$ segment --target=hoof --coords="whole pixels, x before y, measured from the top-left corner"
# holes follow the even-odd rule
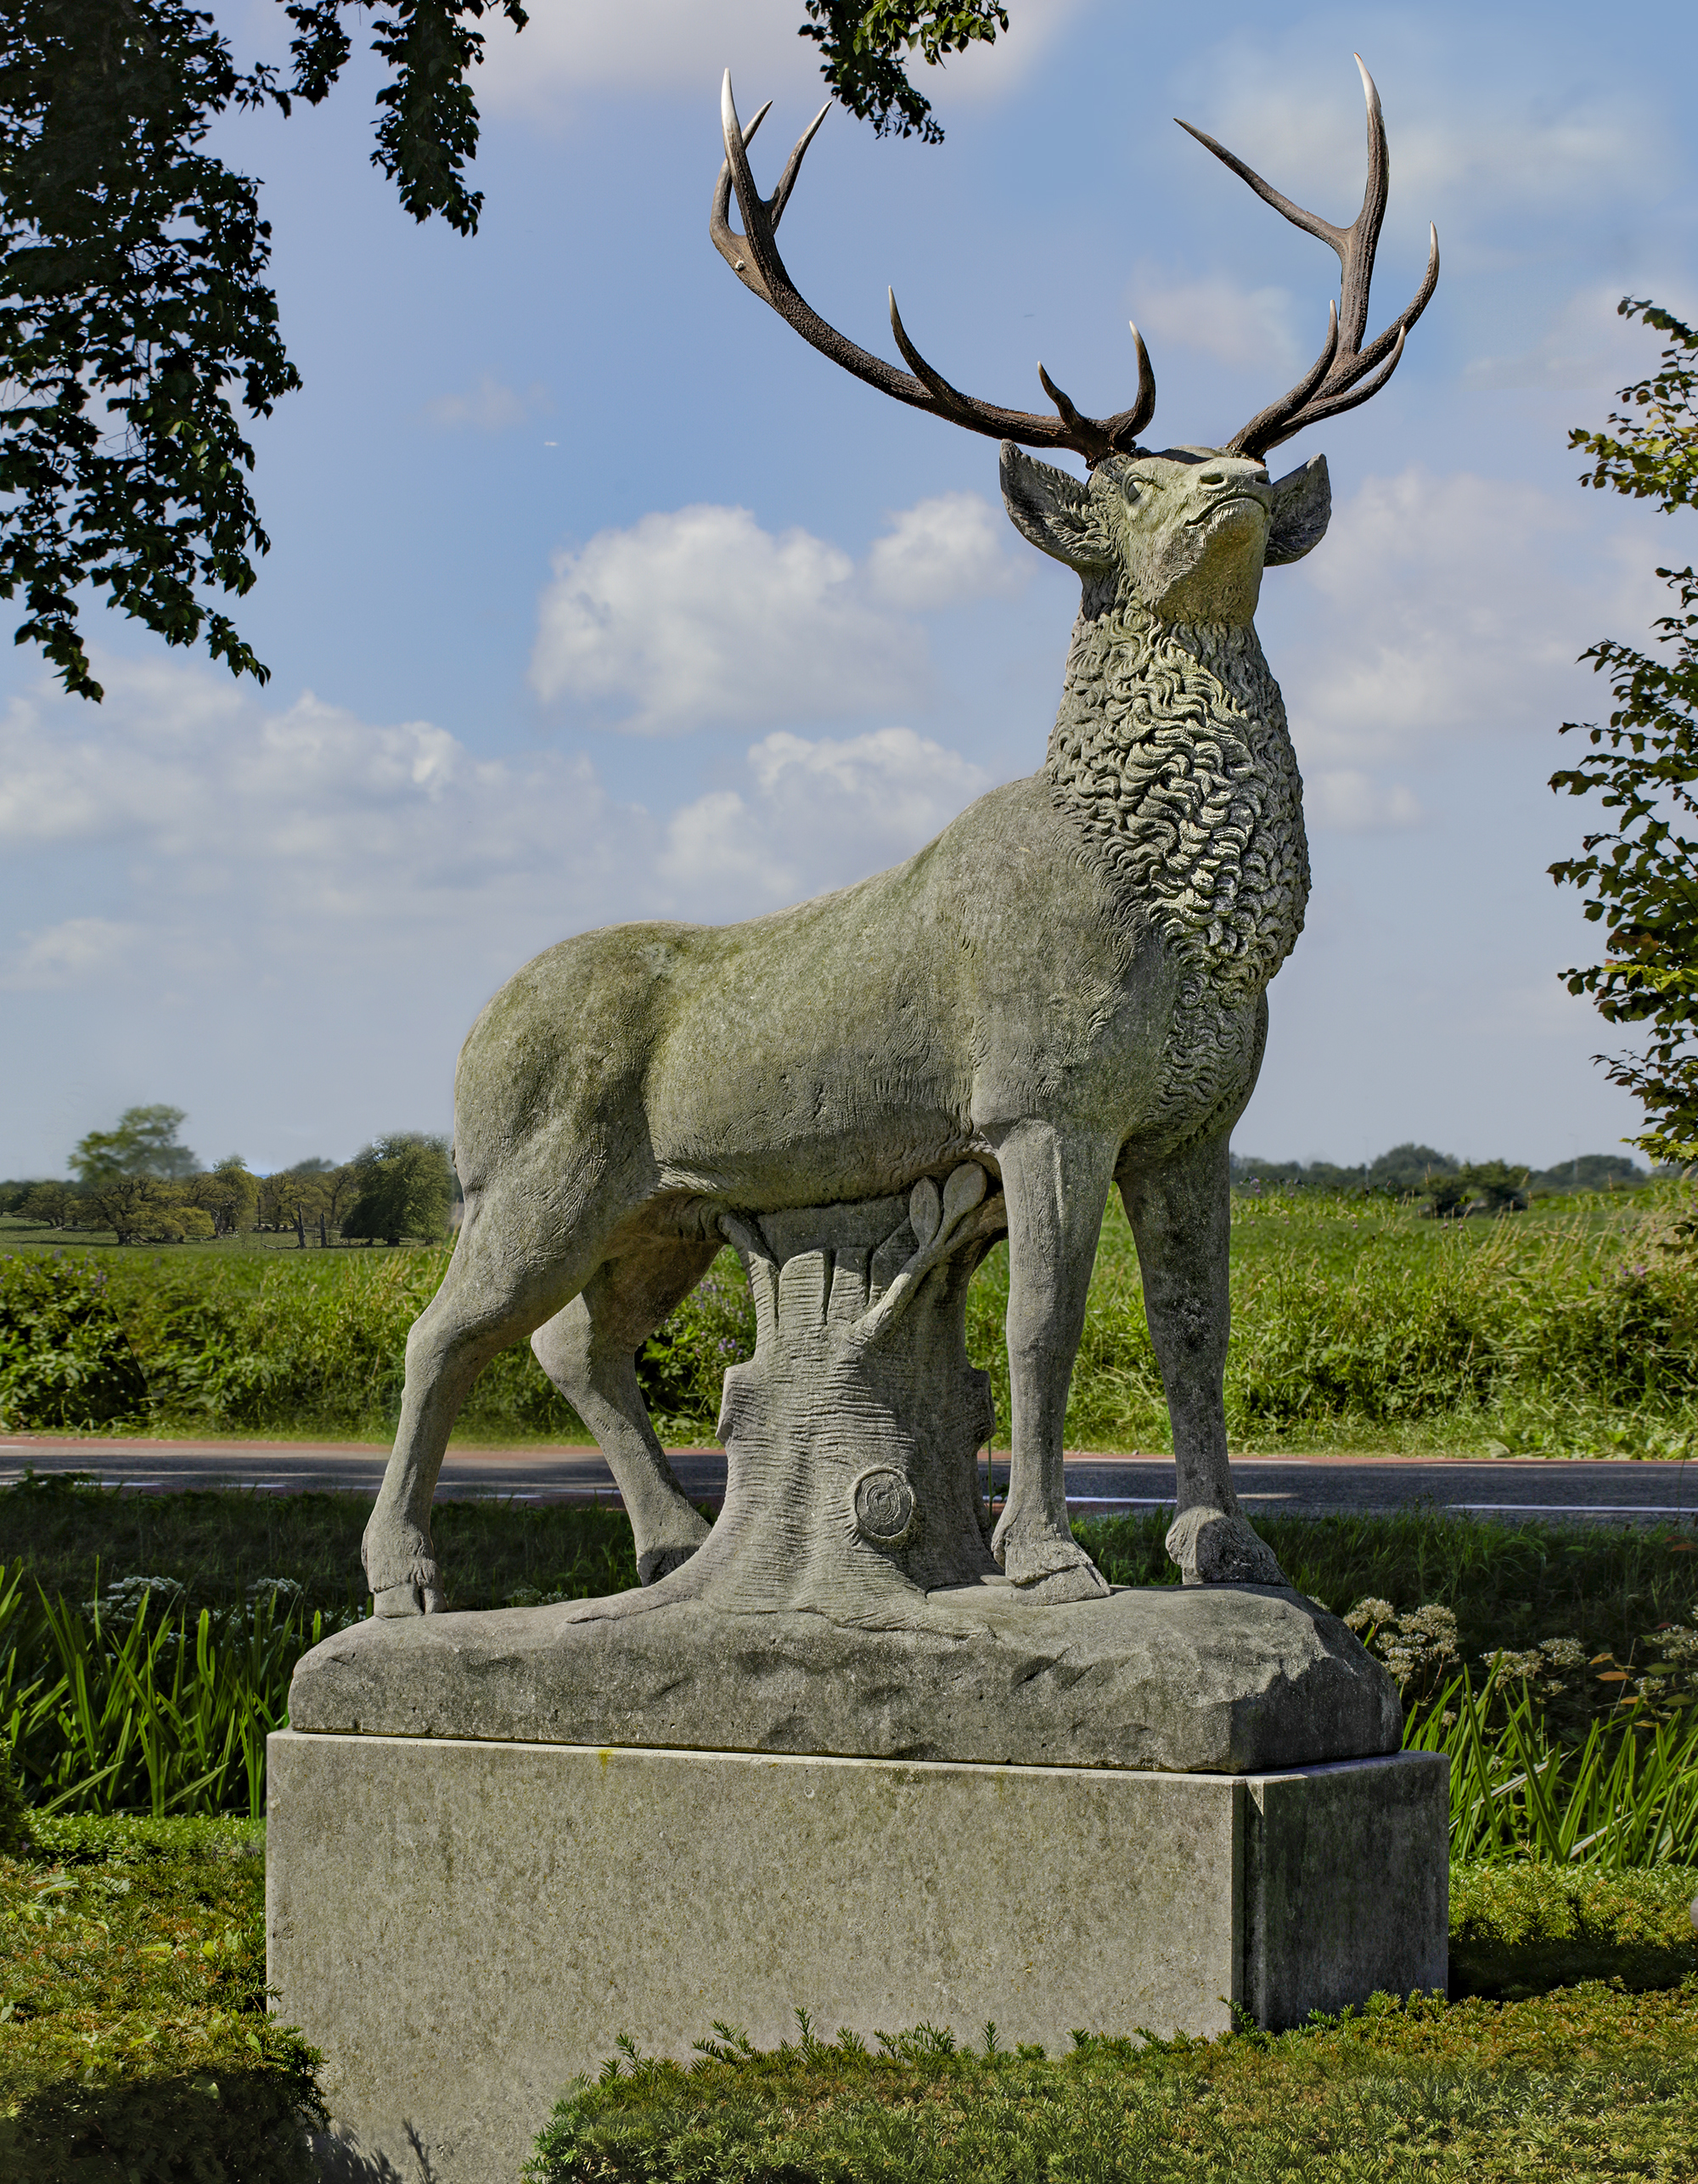
[[[1202,1507],[1182,1512],[1166,1534],[1167,1554],[1180,1568],[1185,1585],[1229,1583],[1245,1583],[1282,1586],[1288,1583],[1273,1552],[1242,1517]]]
[[[701,1542],[695,1541],[683,1545],[658,1545],[644,1550],[637,1560],[639,1584],[644,1586],[653,1585],[680,1568],[694,1556]]]
[[[446,1596],[439,1585],[435,1584],[404,1583],[373,1592],[374,1615],[377,1617],[402,1617],[436,1613],[446,1611]]]
[[[992,1552],[1011,1581],[1026,1596],[1050,1602],[1104,1596],[1111,1590],[1082,1548],[1067,1534],[1051,1528],[1032,1531],[1009,1523],[1006,1514],[992,1536]]]
[[[1037,1604],[1059,1604],[1091,1600],[1105,1596],[1112,1589],[1088,1557],[1081,1566],[1053,1572],[1018,1587],[1020,1599]]]
[[[362,1545],[362,1558],[376,1615],[408,1615],[443,1612],[447,1606],[447,1597],[427,1534],[413,1524],[391,1521],[381,1523],[375,1514],[368,1523]]]

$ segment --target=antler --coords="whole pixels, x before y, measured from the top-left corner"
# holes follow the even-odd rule
[[[1133,325],[1140,374],[1133,407],[1103,420],[1085,417],[1038,366],[1039,380],[1060,414],[1056,419],[1001,408],[962,393],[940,375],[916,350],[903,328],[892,291],[889,303],[893,335],[914,376],[855,345],[818,316],[792,284],[776,247],[775,233],[807,149],[829,107],[823,108],[797,142],[772,198],[762,200],[755,184],[745,150],[771,107],[768,101],[745,129],[738,120],[728,70],[722,91],[722,117],[726,156],[716,184],[710,222],[711,239],[739,278],[816,349],[854,375],[899,401],[987,436],[1035,447],[1071,450],[1094,465],[1111,452],[1129,453],[1155,411],[1155,380],[1144,343]],[[740,236],[728,224],[733,186],[745,232]]]
[[[1437,230],[1431,228],[1429,264],[1415,297],[1397,320],[1364,348],[1360,346],[1367,321],[1373,265],[1389,188],[1389,156],[1379,95],[1369,73],[1357,54],[1367,104],[1368,176],[1361,211],[1349,228],[1337,227],[1297,206],[1210,136],[1183,121],[1178,123],[1293,224],[1326,242],[1337,252],[1342,269],[1341,302],[1332,308],[1327,341],[1311,371],[1283,397],[1261,412],[1228,443],[1229,451],[1261,456],[1315,421],[1346,412],[1369,399],[1386,384],[1401,360],[1407,331],[1415,324],[1434,292],[1440,268]],[[1384,368],[1365,385],[1362,383],[1384,359]]]

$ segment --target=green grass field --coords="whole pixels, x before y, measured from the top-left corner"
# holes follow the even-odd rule
[[[1230,1433],[1237,1448],[1684,1455],[1698,1434],[1698,1281],[1690,1188],[1664,1185],[1636,1191],[1541,1200],[1525,1213],[1441,1224],[1388,1201],[1272,1193],[1234,1200],[1233,1330],[1226,1382]],[[287,1238],[247,1236],[202,1246],[121,1249],[9,1224],[0,1226],[0,1414],[8,1427],[385,1439],[399,1404],[406,1331],[441,1279],[443,1249],[297,1251]],[[1129,1230],[1116,1199],[1105,1222],[1066,1427],[1071,1447],[1163,1449],[1169,1434]],[[662,1435],[677,1444],[712,1437],[724,1366],[752,1348],[753,1319],[741,1270],[728,1250],[646,1350],[639,1368]],[[583,1440],[582,1427],[520,1344],[486,1371],[461,1417],[462,1443]],[[1000,1420],[1007,1420],[1005,1247],[990,1257],[970,1293],[970,1349],[992,1375]]]

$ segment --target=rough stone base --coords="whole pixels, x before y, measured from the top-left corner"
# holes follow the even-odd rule
[[[926,2021],[973,2040],[992,2019],[1002,2039],[1065,2049],[1071,2030],[1218,2033],[1235,2002],[1270,2027],[1387,1990],[1442,1988],[1448,1970],[1447,1764],[1442,1755],[1402,1754],[1276,1773],[1231,1776],[287,1732],[269,1740],[268,1942],[277,2012],[323,2049],[337,2141],[328,2177],[511,2184],[567,2080],[595,2071],[625,2033],[644,2052],[681,2057],[721,2018],[765,2046],[794,2035],[799,2007],[826,2039],[847,2024],[867,2036]]]
[[[1293,1590],[1241,1584],[1116,1589],[1109,1597],[1061,1605],[1035,1604],[1000,1578],[922,1593],[915,1588],[835,1614],[791,1608],[738,1610],[677,1594],[701,1556],[655,1586],[599,1600],[532,1608],[366,1620],[324,1641],[298,1663],[289,1697],[290,1723],[306,1731],[1008,1765],[1249,1773],[1396,1753],[1403,1725],[1396,1683],[1342,1622]]]

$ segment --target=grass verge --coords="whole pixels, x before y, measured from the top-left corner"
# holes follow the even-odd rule
[[[302,2122],[319,2114],[312,2051],[265,2013],[263,1830],[221,1819],[152,1820],[37,1819],[34,1849],[24,1858],[0,1858],[0,2178],[33,2184],[308,2184],[316,2174],[306,2154]]]
[[[812,2035],[762,2056],[722,2027],[691,2068],[617,2056],[598,2085],[569,2089],[529,2173],[540,2184],[1184,2184],[1230,2178],[1274,2184],[1441,2184],[1553,2177],[1684,2184],[1698,2171],[1698,1950],[1687,1907],[1698,1873],[1563,1874],[1523,1866],[1453,1869],[1453,2001],[1380,1999],[1366,2011],[1275,2038],[1245,2032],[1212,2042],[1085,2036],[1063,2057],[990,2043],[972,2053],[925,2026],[867,2047]],[[320,2118],[312,2051],[264,2015],[262,1829],[229,1821],[38,1820],[31,1850],[0,1862],[0,2177],[22,2184],[308,2184],[301,2125]]]

